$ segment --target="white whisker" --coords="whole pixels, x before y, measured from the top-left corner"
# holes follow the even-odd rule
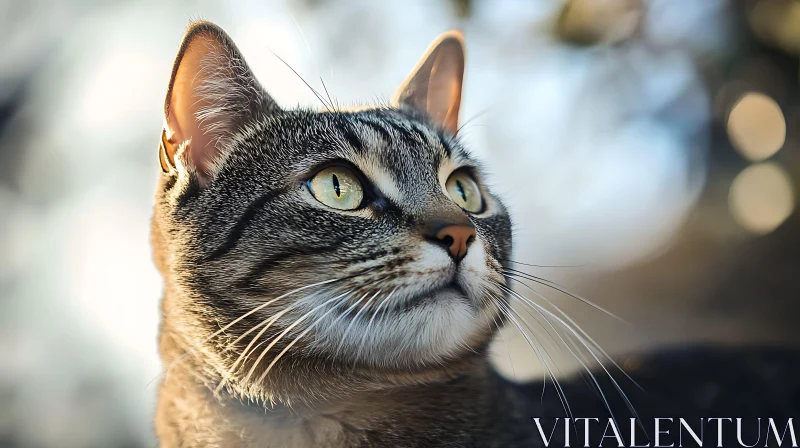
[[[576,323],[559,308],[553,304],[536,291],[531,289],[535,293],[553,306],[573,324],[571,325],[545,308],[526,297],[506,287],[509,292],[530,306],[534,307],[537,311],[545,313],[555,319],[568,330],[582,343],[592,357],[600,366],[609,378],[625,402],[632,414],[638,419],[638,414],[629,399],[616,380],[597,355],[587,343],[583,336],[574,329],[577,328],[583,333],[585,333]],[[596,386],[612,417],[616,420],[607,399],[595,377],[585,363],[575,355],[576,360],[578,360],[590,376]],[[619,368],[619,367],[608,355],[603,352],[607,358]],[[595,341],[590,341],[596,346],[598,345]],[[620,370],[629,378],[626,372]]]
[[[398,288],[395,288],[390,292],[388,296],[381,300],[374,312],[368,323],[360,342],[354,360],[354,364],[358,361],[362,347],[365,342],[367,334],[375,318],[382,307],[389,302],[391,298]]]
[[[341,278],[331,279],[304,286],[290,291],[266,302],[259,305],[253,309],[239,317],[213,333],[209,336],[194,345],[178,358],[169,363],[169,365],[151,380],[146,386],[147,387],[158,378],[168,373],[173,366],[184,359],[188,356],[195,353],[198,348],[210,340],[224,332],[240,321],[279,300],[296,293],[310,288],[340,281],[359,276],[369,272],[369,270],[357,274],[348,276]]]
[[[329,314],[334,311],[337,307],[333,306],[323,314],[303,331],[284,348],[272,361],[268,366],[264,372],[259,378],[257,382],[259,383],[263,382],[271,370],[284,354],[290,350],[297,342],[309,332],[318,324]]]
[[[349,294],[348,292],[332,298],[316,306],[306,313],[285,329],[265,348],[256,360],[244,380],[246,384],[261,361],[273,346],[295,327],[301,323],[313,313],[334,301]]]
[[[553,289],[571,297],[593,308],[606,314],[611,317],[627,324],[630,324],[630,322],[607,310],[581,296],[566,290],[567,289],[558,283],[517,270],[504,268],[505,276],[509,278],[513,278],[513,276],[518,276]]]
[[[359,309],[356,314],[348,325],[344,333],[341,338],[337,348],[334,353],[334,358],[336,358],[346,341],[347,336],[355,323],[358,319],[361,314],[367,309],[372,301],[382,290],[378,290],[366,303],[366,304]]]
[[[562,387],[541,352],[537,344],[531,341],[528,333],[524,331],[520,322],[521,320],[525,327],[532,331],[524,321],[521,316],[519,321],[514,316],[515,312],[509,304],[505,302],[505,299],[494,295],[489,295],[497,300],[498,305],[519,331],[520,333],[534,351],[542,364],[547,371],[556,388],[557,393],[564,409],[570,418],[574,417]],[[536,339],[532,332],[530,336]]]
[[[581,333],[584,338],[585,338],[607,359],[630,381],[641,390],[644,390],[635,380],[628,375],[604,349],[563,310],[530,286],[519,280],[511,278],[515,281],[524,286],[552,306],[565,319],[572,324],[575,329]]]

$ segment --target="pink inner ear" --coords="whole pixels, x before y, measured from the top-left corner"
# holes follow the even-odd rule
[[[187,44],[183,53],[179,55],[180,61],[173,79],[166,110],[167,137],[175,147],[187,141],[191,140],[185,154],[186,162],[197,170],[201,175],[207,175],[212,161],[216,154],[216,149],[210,131],[214,126],[213,120],[223,118],[210,116],[206,119],[210,122],[201,123],[198,117],[198,112],[211,106],[209,99],[203,96],[202,85],[210,81],[208,67],[204,67],[204,60],[215,53],[220,55],[223,50],[215,39],[204,33],[196,36]],[[174,159],[174,154],[169,155]]]
[[[455,134],[458,127],[458,115],[460,107],[460,101],[462,86],[461,82],[463,74],[463,61],[450,52],[441,50],[436,53],[428,85],[427,98],[427,110],[430,116],[450,133]]]
[[[457,31],[450,31],[442,35],[434,42],[409,76],[394,95],[395,103],[413,107],[424,112],[438,125],[450,133],[455,134],[458,129],[458,116],[460,108],[461,94],[464,66],[463,36]]]

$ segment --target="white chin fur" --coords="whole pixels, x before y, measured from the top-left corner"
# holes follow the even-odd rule
[[[423,244],[416,262],[408,270],[416,273],[403,280],[402,286],[389,285],[378,299],[384,297],[392,289],[391,305],[374,314],[375,306],[358,314],[360,306],[355,307],[344,320],[338,311],[330,313],[315,327],[320,330],[309,344],[322,355],[335,355],[337,359],[386,367],[404,367],[436,364],[469,348],[470,341],[478,340],[477,336],[485,332],[491,323],[492,310],[480,310],[482,285],[487,279],[487,259],[482,240],[472,244],[456,272],[448,255],[441,248],[428,244]],[[468,297],[453,289],[440,289],[454,279]],[[436,289],[420,301],[419,293]],[[320,309],[319,318],[327,310]],[[365,304],[369,296],[361,304]]]

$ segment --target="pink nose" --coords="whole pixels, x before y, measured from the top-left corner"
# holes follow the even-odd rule
[[[473,227],[464,225],[450,225],[443,228],[436,234],[436,238],[447,246],[449,252],[453,258],[457,261],[461,260],[467,254],[468,246],[475,240],[476,234]]]

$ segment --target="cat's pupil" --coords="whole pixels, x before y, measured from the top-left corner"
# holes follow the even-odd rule
[[[337,197],[341,196],[340,188],[340,184],[338,178],[334,173],[332,176],[333,185]]]
[[[458,180],[456,180],[456,187],[462,198],[464,202],[467,202],[466,194],[465,193],[462,183]]]

